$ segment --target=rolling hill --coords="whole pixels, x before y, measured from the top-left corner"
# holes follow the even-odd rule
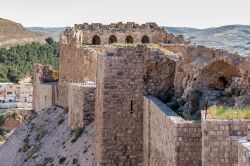
[[[65,30],[65,27],[30,27],[29,29],[34,32],[45,34],[51,34],[55,36],[59,36],[61,32]]]
[[[4,47],[16,45],[20,44],[24,44],[34,42],[44,42],[44,38],[46,38],[42,35],[38,35],[40,34],[35,33],[24,27],[20,24],[12,21],[0,18],[0,47]]]
[[[30,30],[36,33],[40,34],[44,36],[48,36],[53,37],[53,38],[55,41],[59,41],[59,36],[61,32],[65,30],[65,27],[53,27],[49,28],[45,27],[29,27]]]
[[[229,50],[233,52],[238,52],[242,54],[250,53],[250,25],[226,25],[228,26],[223,26],[219,27],[204,29],[199,29],[183,27],[166,27],[167,31],[171,33],[178,34],[183,34],[185,37],[190,38],[193,42],[201,45],[205,45],[211,47],[221,48]]]
[[[228,25],[224,26],[204,29],[200,29],[185,27],[166,27],[166,30],[171,33],[178,34],[182,34],[187,38],[191,38],[192,41],[197,44],[204,45],[211,47],[220,48],[229,50],[233,52],[238,52],[242,54],[245,54],[250,52],[250,25]],[[32,31],[39,33],[48,34],[53,34],[53,35],[58,37],[61,32],[66,28],[64,27],[55,27],[51,28],[37,27],[30,27],[29,29]]]

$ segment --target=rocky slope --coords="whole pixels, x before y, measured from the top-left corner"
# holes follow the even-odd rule
[[[19,126],[10,137],[4,144],[0,146],[0,156],[1,166],[20,166],[18,165],[26,166],[49,165],[75,165],[90,166],[92,161],[92,144],[93,124],[91,124],[84,129],[79,129],[72,132],[69,128],[68,121],[68,114],[62,109],[58,107],[52,107],[49,109],[41,111],[37,114],[33,114],[31,118],[30,118]]]
[[[21,24],[8,20],[0,18],[0,47],[12,46],[13,45],[29,43],[34,42],[43,42],[45,37],[43,35],[39,35],[36,33],[32,32],[28,29],[23,27]]]
[[[234,52],[238,52],[243,54],[250,53],[250,25],[226,25],[228,26],[223,26],[219,27],[204,29],[200,29],[181,27],[166,27],[167,31],[168,31],[175,34],[182,34],[189,38],[194,42],[201,45],[207,45],[205,46],[220,48],[227,49]]]

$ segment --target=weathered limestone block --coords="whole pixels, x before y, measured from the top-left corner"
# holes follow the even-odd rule
[[[58,83],[53,80],[50,72],[52,69],[52,67],[39,64],[36,64],[35,66],[34,73],[33,92],[33,109],[36,111],[38,111],[51,107],[51,106],[56,104],[57,102]]]
[[[69,121],[70,127],[73,131],[73,129],[82,128],[94,121],[95,100],[95,92],[96,88],[95,86],[91,86],[73,83],[68,85],[69,86],[68,90],[68,94],[69,108],[68,106],[69,112]]]
[[[166,55],[157,49],[152,49],[144,45],[140,45],[136,46],[109,47],[107,53],[98,55],[97,89],[95,129],[94,145],[95,145],[94,151],[95,165],[141,165],[143,160],[142,156],[143,136],[143,96],[149,94],[162,97],[168,92],[173,91],[174,87],[174,77],[175,59],[170,55]]]
[[[86,81],[90,81],[94,82],[96,81],[97,61],[97,52],[93,49],[89,48],[85,48],[63,44],[61,46],[60,60],[59,71],[59,82],[58,84],[59,88],[58,105],[62,106],[63,107],[68,107],[68,89],[67,84],[70,83],[85,83]]]

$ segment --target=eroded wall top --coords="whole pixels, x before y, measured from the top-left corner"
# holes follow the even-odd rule
[[[94,23],[90,24],[86,23],[81,24],[77,24],[73,27],[67,27],[65,31],[61,35],[60,39],[62,44],[67,44],[71,43],[78,44],[86,44],[99,45],[117,43],[175,43],[186,43],[190,42],[185,40],[183,35],[174,36],[176,35],[166,33],[164,27],[159,26],[155,23],[147,23],[139,25],[133,22],[129,22],[125,23],[120,22],[118,23],[114,23],[106,25],[99,23]]]

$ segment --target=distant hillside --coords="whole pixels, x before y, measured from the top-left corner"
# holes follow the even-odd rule
[[[0,47],[7,46],[11,46],[19,44],[24,44],[34,42],[44,42],[44,38],[46,38],[42,35],[38,35],[37,33],[32,32],[28,29],[24,27],[20,24],[12,21],[0,18]]]
[[[166,27],[166,30],[171,33],[178,34],[182,34],[186,36],[186,38],[191,38],[193,42],[202,45],[207,45],[205,46],[220,48],[227,49],[233,52],[237,52],[245,54],[246,53],[250,52],[250,25],[228,25],[226,26],[219,27],[204,29],[199,29],[184,27]],[[52,34],[58,38],[60,34],[65,28],[66,27],[54,27],[50,28],[42,27],[30,27],[29,29],[34,32],[45,34]]]
[[[49,36],[53,35],[51,36],[55,38],[53,39],[59,40],[59,37],[60,33],[64,31],[65,29],[65,27],[54,27],[50,28],[42,27],[29,27],[30,30],[37,33],[42,34],[47,34]]]
[[[219,27],[204,29],[199,29],[183,27],[166,27],[167,31],[176,34],[182,34],[188,38],[192,38],[190,39],[195,43],[212,47],[227,49],[234,52],[237,52],[245,54],[250,52],[250,25],[229,25],[225,26]]]

